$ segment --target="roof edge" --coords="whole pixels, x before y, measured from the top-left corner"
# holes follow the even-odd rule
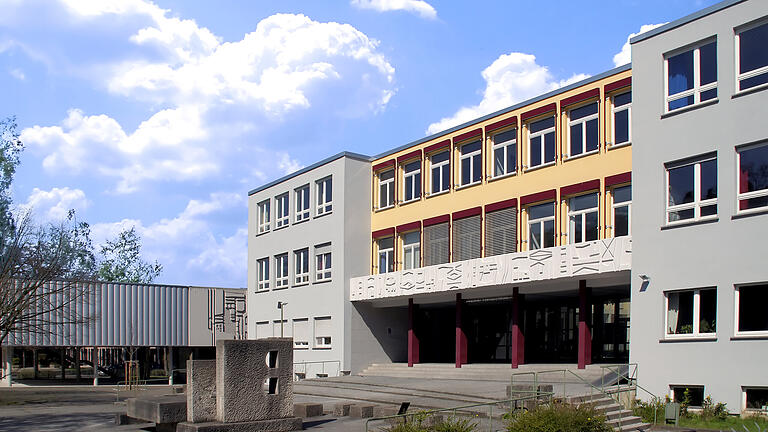
[[[725,0],[693,13],[644,33],[642,33],[630,39],[630,44],[634,44],[641,41],[651,38],[655,36],[707,16],[714,13],[745,1],[747,0]]]

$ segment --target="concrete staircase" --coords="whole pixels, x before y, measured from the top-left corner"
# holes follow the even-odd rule
[[[650,428],[651,424],[643,422],[641,418],[634,415],[631,410],[626,410],[613,399],[603,395],[597,396],[579,396],[567,398],[566,401],[574,405],[592,404],[598,412],[602,414],[606,417],[608,425],[618,432],[633,431],[644,431]]]

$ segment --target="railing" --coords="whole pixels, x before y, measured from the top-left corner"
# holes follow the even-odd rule
[[[181,369],[172,369],[170,372],[168,377],[160,377],[145,379],[135,379],[119,381],[115,384],[115,388],[116,402],[119,402],[120,398],[120,392],[141,391],[146,390],[149,385],[164,385],[173,386],[173,377],[175,372],[181,372],[186,373],[186,368]]]
[[[326,361],[314,361],[294,362],[294,376],[296,380],[299,380],[298,376],[302,373],[305,378],[307,373],[307,365],[314,365],[318,364],[321,365],[319,371],[312,371],[316,374],[321,374],[327,376],[339,376],[341,373],[341,361],[337,360],[330,360]],[[331,365],[336,365],[335,369],[329,367],[327,372],[326,365]]]

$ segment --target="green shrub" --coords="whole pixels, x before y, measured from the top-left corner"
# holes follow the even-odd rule
[[[611,432],[612,430],[606,423],[605,417],[596,411],[593,406],[585,404],[578,407],[567,404],[553,404],[549,405],[541,405],[530,411],[518,411],[510,415],[507,424],[507,432]]]
[[[409,418],[407,422],[404,422],[400,419],[396,420],[396,423],[381,430],[388,432],[475,432],[477,424],[468,419],[449,418],[445,420],[438,420],[439,417],[430,417],[430,415],[423,411],[417,413]]]
[[[633,414],[641,418],[646,423],[653,423],[654,419],[657,423],[661,423],[664,421],[665,411],[665,402],[659,399],[657,399],[647,402],[636,400],[633,407]]]
[[[722,420],[726,419],[728,416],[728,411],[725,403],[719,402],[715,404],[709,394],[703,401],[702,405],[702,409],[699,415],[705,420],[711,420],[715,419]]]

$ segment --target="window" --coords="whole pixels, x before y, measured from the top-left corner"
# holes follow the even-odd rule
[[[288,286],[288,275],[289,271],[288,264],[288,253],[275,256],[275,274],[276,272],[275,288],[284,288]]]
[[[632,92],[627,92],[615,95],[612,97],[613,103],[612,109],[613,117],[613,145],[620,145],[629,143],[631,140],[631,112]]]
[[[316,215],[318,216],[332,212],[332,178],[328,177],[317,182],[317,206]]]
[[[450,153],[448,150],[435,154],[430,157],[431,171],[431,194],[436,194],[450,190]]]
[[[598,128],[598,103],[595,102],[569,111],[569,131],[570,157],[598,150],[599,137]]]
[[[694,407],[701,407],[704,400],[704,386],[693,385],[695,386],[674,385],[670,386],[673,402],[681,402],[687,398],[690,401],[689,406]]]
[[[766,313],[766,304],[768,304],[768,284],[762,284],[737,287],[735,294],[736,312],[736,334],[765,334],[768,330],[768,313]]]
[[[453,262],[462,261],[481,257],[481,215],[462,218],[453,221]]]
[[[270,201],[266,200],[258,204],[258,234],[264,233],[269,231],[270,227]]]
[[[394,169],[390,169],[379,173],[378,177],[379,181],[379,209],[389,208],[394,205]]]
[[[269,258],[263,258],[258,260],[257,261],[257,290],[268,290],[270,285],[269,262]]]
[[[514,173],[516,172],[517,162],[517,129],[511,129],[511,130],[497,134],[493,138],[494,177],[498,177]]]
[[[331,348],[331,317],[319,317],[314,319],[315,341],[315,348]]]
[[[309,328],[309,320],[306,318],[302,318],[298,319],[293,319],[293,333],[294,349],[305,349],[309,348],[310,331]]]
[[[290,333],[292,329],[288,324],[288,320],[284,319],[285,320],[273,320],[273,333],[274,337],[291,337]]]
[[[309,218],[310,214],[310,190],[309,185],[305,185],[295,190],[295,198],[296,206],[295,221],[300,222]]]
[[[737,153],[739,171],[738,186],[738,207],[739,211],[754,209],[768,206],[768,144],[763,143],[757,146],[751,146],[738,150]]]
[[[530,123],[529,126],[529,136],[528,138],[529,144],[528,167],[531,168],[550,163],[555,162],[555,117],[553,116],[542,120]]]
[[[332,272],[332,268],[331,247],[329,243],[328,245],[318,246],[315,247],[316,263],[316,282],[331,280]]]
[[[288,225],[289,221],[289,197],[287,193],[275,198],[276,220],[276,228],[280,228]]]
[[[768,50],[764,47],[768,38],[768,23],[764,22],[758,25],[753,25],[739,31],[736,35],[737,77],[737,89],[740,91],[768,83]]]
[[[425,226],[423,230],[424,242],[424,265],[427,266],[447,263],[450,260],[449,239],[450,234],[448,221],[433,225]]]
[[[671,223],[689,220],[696,220],[717,217],[717,162],[715,158],[708,159],[667,168],[667,184],[668,188],[667,211],[667,222]]]
[[[296,285],[308,283],[309,279],[309,252],[308,247],[300,250],[294,251],[295,275],[295,283]]]
[[[381,238],[383,239],[378,240],[378,253],[379,273],[385,273],[394,271],[394,252],[393,237]]]
[[[670,111],[712,99],[717,98],[717,76],[716,41],[700,45],[674,55],[667,56],[665,61],[667,82],[666,110]]]
[[[569,221],[569,237],[570,243],[579,243],[598,239],[598,192],[584,195],[574,197],[569,200],[569,207],[568,211]]]
[[[420,232],[417,231],[407,233],[402,236],[403,244],[403,268],[407,270],[420,267]]]
[[[744,388],[744,399],[746,402],[745,409],[752,410],[759,410],[768,411],[768,388]]]
[[[512,207],[487,213],[486,214],[486,241],[485,256],[491,256],[516,252],[517,234],[517,208]]]
[[[671,291],[666,293],[667,310],[666,321],[666,336],[713,336],[716,332],[716,321],[717,299],[716,288],[703,289],[686,291]]]
[[[404,202],[407,202],[421,198],[421,161],[419,160],[413,162],[407,163],[404,168]]]
[[[464,186],[481,182],[482,176],[481,141],[477,141],[461,146],[460,150],[461,154],[460,158],[461,172],[461,185]]]
[[[529,250],[532,250],[555,246],[555,202],[531,206],[527,209],[528,217],[529,239]]]
[[[613,202],[612,207],[613,236],[616,237],[630,235],[631,233],[631,205],[632,195],[631,186],[616,187],[612,191]]]
[[[271,337],[273,336],[273,330],[271,326],[269,321],[256,322],[256,338],[261,339]]]

